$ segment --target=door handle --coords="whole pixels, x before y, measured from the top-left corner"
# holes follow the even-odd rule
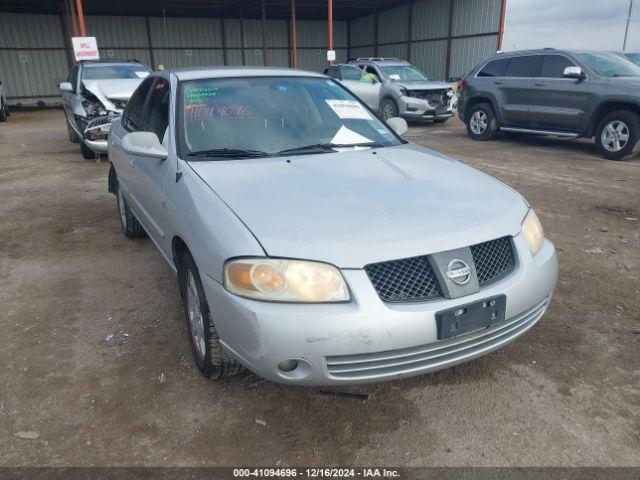
[[[494,84],[497,85],[501,85],[504,83],[501,81],[494,81]]]
[[[543,87],[543,86],[547,86],[547,83],[541,82],[534,82],[534,86]]]

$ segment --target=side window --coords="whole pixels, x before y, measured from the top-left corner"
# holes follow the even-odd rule
[[[477,75],[479,77],[504,77],[509,63],[509,58],[502,58],[504,59],[495,60],[488,63]]]
[[[506,71],[506,77],[534,78],[538,76],[542,61],[542,55],[527,55],[529,56],[515,57],[511,58]]]
[[[330,67],[329,67],[325,73],[327,75],[335,79],[339,79],[338,68],[334,66]]]
[[[150,94],[147,108],[145,112],[142,128],[145,131],[156,133],[162,143],[169,120],[170,87],[168,82],[165,79],[159,78],[154,85]]]
[[[378,73],[374,67],[370,66],[366,66],[365,68],[365,72],[368,74],[373,75],[376,81],[380,81],[381,79],[380,75]]]
[[[545,55],[543,62],[540,77],[547,78],[564,78],[563,73],[566,67],[575,66],[575,63],[570,60],[566,57],[562,55]]]
[[[363,75],[363,71],[357,68],[353,67],[344,66],[340,67],[341,79],[346,80],[353,80],[357,81],[361,79]]]
[[[148,79],[144,80],[134,92],[127,104],[122,117],[122,124],[124,128],[130,131],[136,131],[141,129],[142,125],[142,119],[144,106],[149,90],[154,79],[149,77]]]
[[[75,92],[77,88],[78,74],[79,67],[76,64],[71,70],[68,77],[67,81],[71,83],[74,91]]]

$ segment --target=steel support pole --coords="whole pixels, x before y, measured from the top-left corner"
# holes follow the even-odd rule
[[[84,15],[83,11],[82,0],[76,0],[76,4],[78,17],[79,32],[81,37],[86,37],[86,31]]]
[[[262,18],[261,22],[262,32],[262,37],[263,59],[263,64],[265,67],[268,63],[267,40],[266,14],[266,9],[265,0],[261,1]]]
[[[291,32],[292,54],[292,64],[293,68],[298,68],[297,38],[296,15],[296,9],[295,0],[291,0]]]
[[[502,50],[504,30],[506,14],[506,8],[507,0],[502,0],[501,13],[500,24],[499,28],[498,43],[497,50],[500,51]]]

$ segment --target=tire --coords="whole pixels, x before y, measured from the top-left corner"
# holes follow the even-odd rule
[[[196,264],[189,252],[185,252],[179,259],[178,278],[185,316],[194,360],[198,368],[205,377],[213,379],[219,379],[237,374],[244,369],[241,364],[226,354],[220,342],[213,320]]]
[[[380,105],[380,114],[383,119],[387,120],[393,117],[397,117],[398,115],[399,109],[395,101],[391,98],[388,97],[383,99]]]
[[[70,143],[71,143],[75,144],[80,143],[80,138],[73,128],[70,125],[65,115],[66,124]]]
[[[466,118],[466,126],[468,135],[472,140],[479,141],[485,141],[492,140],[497,135],[498,129],[498,124],[492,106],[487,103],[478,103],[470,109]]]
[[[595,142],[597,149],[601,156],[607,159],[619,161],[630,159],[638,154],[640,150],[640,117],[634,112],[622,110],[612,112],[607,115],[598,123],[595,133]]]
[[[82,155],[85,160],[94,160],[97,158],[98,154],[85,145],[84,142],[81,142],[80,145]]]
[[[127,202],[123,195],[118,183],[117,190],[117,205],[122,231],[127,238],[140,238],[146,236],[146,233],[140,223],[136,218],[129,207]]]

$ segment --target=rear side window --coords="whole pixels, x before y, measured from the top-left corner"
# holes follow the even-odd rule
[[[155,133],[162,143],[168,123],[169,113],[170,91],[169,83],[165,79],[159,78],[152,88],[147,107],[145,113],[143,123],[143,130]]]
[[[325,75],[327,75],[333,78],[339,78],[338,67],[333,66],[325,70]]]
[[[487,64],[477,75],[479,77],[504,77],[509,61],[506,57],[505,59],[501,59],[492,61]]]
[[[122,120],[122,124],[124,128],[130,131],[139,131],[142,127],[143,113],[145,102],[154,79],[152,78],[148,78],[142,82],[132,95],[123,113]]]
[[[575,63],[570,60],[566,57],[562,55],[546,55],[544,58],[540,75],[540,77],[547,78],[563,78],[563,73],[566,67],[575,66]]]
[[[507,68],[506,73],[506,77],[513,77],[528,78],[537,77],[540,71],[542,60],[542,55],[528,55],[530,56],[515,57],[511,59]]]

